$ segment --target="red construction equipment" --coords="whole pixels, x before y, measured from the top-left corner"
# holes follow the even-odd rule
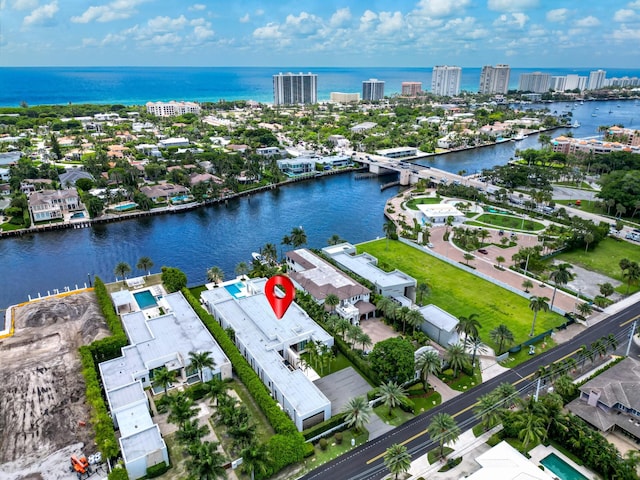
[[[72,455],[70,458],[72,470],[82,475],[83,474],[90,473],[89,470],[90,469],[88,459],[84,456],[80,456]]]

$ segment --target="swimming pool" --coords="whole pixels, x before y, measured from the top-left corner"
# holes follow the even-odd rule
[[[241,298],[245,296],[245,294],[240,289],[244,288],[244,284],[240,282],[239,282],[235,284],[225,285],[224,288],[235,298]]]
[[[84,218],[84,212],[75,212],[71,217],[72,219],[79,218]]]
[[[587,478],[566,462],[554,453],[550,454],[539,462],[556,475],[562,480],[588,480]]]
[[[124,204],[112,207],[114,208],[112,209],[119,211],[123,211],[133,209],[137,207],[137,204],[132,202],[130,203]]]
[[[157,306],[157,302],[152,294],[148,289],[144,291],[135,293],[133,295],[140,309],[145,309]]]
[[[174,202],[184,202],[188,200],[189,200],[189,196],[185,195],[179,195],[181,196],[176,196],[171,198],[171,201]]]

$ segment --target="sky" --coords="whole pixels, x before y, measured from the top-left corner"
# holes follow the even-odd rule
[[[583,67],[638,68],[640,64],[640,0],[623,1],[617,0],[334,0],[200,0],[196,3],[183,0],[0,0],[0,66],[352,66],[427,67],[444,64],[477,67],[487,64],[507,63],[514,67]]]

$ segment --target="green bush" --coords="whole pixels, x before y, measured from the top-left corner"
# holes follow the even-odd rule
[[[315,454],[315,449],[312,443],[304,443],[305,447],[304,458],[307,458]]]
[[[109,329],[114,336],[121,335],[125,335],[124,329],[120,318],[116,313],[112,304],[111,298],[103,281],[96,275],[94,283],[94,292],[97,298],[99,306],[104,316]]]
[[[203,398],[208,394],[209,390],[208,386],[201,382],[195,384],[187,389],[185,393],[186,393],[188,397],[195,401],[201,400]]]
[[[323,422],[316,425],[304,431],[303,434],[305,440],[308,440],[317,436],[324,432],[336,427],[344,422],[345,413],[340,413]]]
[[[337,445],[343,444],[342,443],[343,439],[343,435],[341,432],[337,432],[334,436]]]
[[[181,290],[184,296],[230,360],[238,377],[246,387],[274,429],[276,433],[269,441],[267,445],[271,453],[272,463],[272,470],[268,472],[268,476],[280,470],[286,466],[301,461],[306,452],[305,441],[293,422],[274,400],[265,386],[218,322],[202,306],[186,287]]]
[[[149,467],[148,467],[146,471],[146,478],[149,479],[157,477],[164,474],[168,469],[169,471],[169,467],[164,461],[160,463]]]
[[[127,471],[124,467],[116,467],[112,469],[112,470],[108,475],[108,480],[129,480],[129,477]]]
[[[326,450],[328,445],[328,442],[326,438],[321,438],[318,443],[322,451]]]

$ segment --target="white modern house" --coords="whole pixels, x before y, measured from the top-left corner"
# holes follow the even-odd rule
[[[264,293],[266,278],[246,280],[240,289],[237,282],[232,285],[219,287],[204,291],[200,296],[205,307],[213,315],[223,328],[233,328],[236,346],[263,382],[273,397],[294,422],[299,431],[306,429],[331,417],[331,402],[305,374],[300,368],[300,354],[305,351],[307,343],[313,341],[329,347],[333,346],[333,337],[312,320],[294,301],[281,319],[277,318]]]
[[[202,375],[204,382],[216,377],[223,379],[231,377],[232,368],[229,360],[181,293],[177,292],[157,299],[158,304],[166,313],[150,319],[138,308],[133,295],[128,291],[128,296],[116,291],[112,297],[119,310],[131,312],[120,316],[130,344],[122,348],[122,356],[99,364],[99,368],[114,425],[120,430],[119,442],[125,464],[131,480],[145,476],[147,468],[163,461],[169,464],[167,449],[158,427],[153,421],[149,411],[148,401],[144,388],[153,386],[154,371],[163,367],[176,372],[176,383],[194,383],[200,381],[199,372],[189,364],[189,352],[210,352],[215,364],[214,368],[203,368]]]
[[[361,319],[371,318],[375,311],[375,306],[370,303],[370,290],[354,280],[330,264],[307,249],[298,249],[285,253],[286,259],[289,270],[289,276],[297,288],[310,294],[316,302],[322,305],[329,294],[334,294],[341,300],[336,310],[339,315],[349,320],[353,324],[358,324]]]
[[[277,160],[278,168],[286,174],[292,175],[296,175],[314,172],[315,170],[316,161],[314,159],[306,158],[297,158],[293,159],[289,159]]]
[[[444,203],[438,204],[419,204],[417,206],[421,214],[420,220],[424,223],[441,224],[446,223],[447,218],[452,217],[454,222],[464,221],[465,217],[464,214],[453,205]]]
[[[396,269],[391,272],[386,272],[377,267],[377,259],[366,253],[356,255],[356,247],[348,243],[329,246],[322,249],[323,252],[342,267],[371,282],[375,287],[375,293],[392,298],[402,305],[410,306],[415,301],[417,281],[412,277]]]
[[[424,321],[421,326],[421,330],[433,340],[437,343],[445,348],[460,342],[459,334],[455,331],[459,322],[457,318],[433,304],[418,308],[418,310],[423,317]]]

